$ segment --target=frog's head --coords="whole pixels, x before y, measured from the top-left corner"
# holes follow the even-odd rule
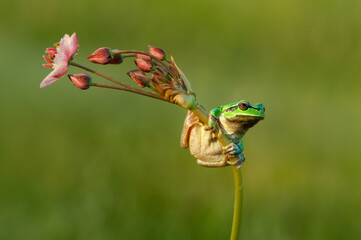
[[[253,126],[259,121],[263,119],[264,119],[265,107],[261,104],[252,104],[250,103],[246,100],[242,100],[240,101],[232,104],[226,105],[223,107],[222,115],[228,120],[232,122],[237,122],[242,123],[243,126],[244,124],[244,128],[249,128]]]

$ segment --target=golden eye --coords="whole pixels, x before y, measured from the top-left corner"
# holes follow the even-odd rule
[[[239,106],[240,109],[244,111],[248,109],[249,107],[249,103],[245,101],[241,101],[243,102],[240,102],[238,106]]]

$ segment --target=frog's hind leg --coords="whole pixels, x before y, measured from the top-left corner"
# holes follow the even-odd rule
[[[202,126],[202,124],[200,122],[198,117],[192,112],[188,110],[184,123],[181,135],[181,139],[180,144],[182,148],[188,148],[189,146],[189,141],[191,133],[191,132],[195,126],[200,125],[198,126]]]
[[[222,161],[210,162],[203,161],[199,159],[197,159],[197,164],[201,166],[208,167],[224,167],[228,165],[229,158],[225,157],[224,158]]]

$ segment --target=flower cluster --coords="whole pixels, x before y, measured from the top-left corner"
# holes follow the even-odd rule
[[[55,48],[47,48],[45,52],[49,55],[44,57],[47,63],[45,67],[53,68],[53,70],[42,82],[40,86],[42,88],[48,86],[65,75],[68,70],[69,65],[81,68],[121,86],[106,85],[98,83],[93,83],[92,78],[87,74],[81,73],[68,75],[69,78],[76,87],[84,90],[92,86],[128,91],[177,104],[187,109],[194,109],[196,105],[195,95],[192,91],[189,81],[178,67],[172,57],[168,58],[166,52],[160,48],[148,45],[149,51],[119,50],[106,47],[99,48],[86,58],[92,63],[104,65],[109,64],[120,64],[127,58],[133,57],[136,65],[138,69],[130,71],[126,74],[141,88],[135,88],[118,80],[106,76],[96,71],[76,63],[72,62],[74,56],[77,52],[79,46],[76,32],[71,37],[67,34],[61,39],[59,43],[55,44]]]

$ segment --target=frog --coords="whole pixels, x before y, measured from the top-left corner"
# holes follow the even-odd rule
[[[199,118],[190,110],[188,110],[184,123],[182,131],[180,144],[182,148],[189,148],[191,153],[197,160],[197,165],[208,167],[224,167],[230,165],[240,168],[245,160],[244,148],[242,139],[246,132],[260,121],[264,119],[265,113],[265,107],[261,104],[252,104],[246,100],[241,100],[234,103],[223,105],[213,109],[209,112],[208,125],[201,122]],[[225,134],[232,142],[224,148],[218,139],[221,134]]]

